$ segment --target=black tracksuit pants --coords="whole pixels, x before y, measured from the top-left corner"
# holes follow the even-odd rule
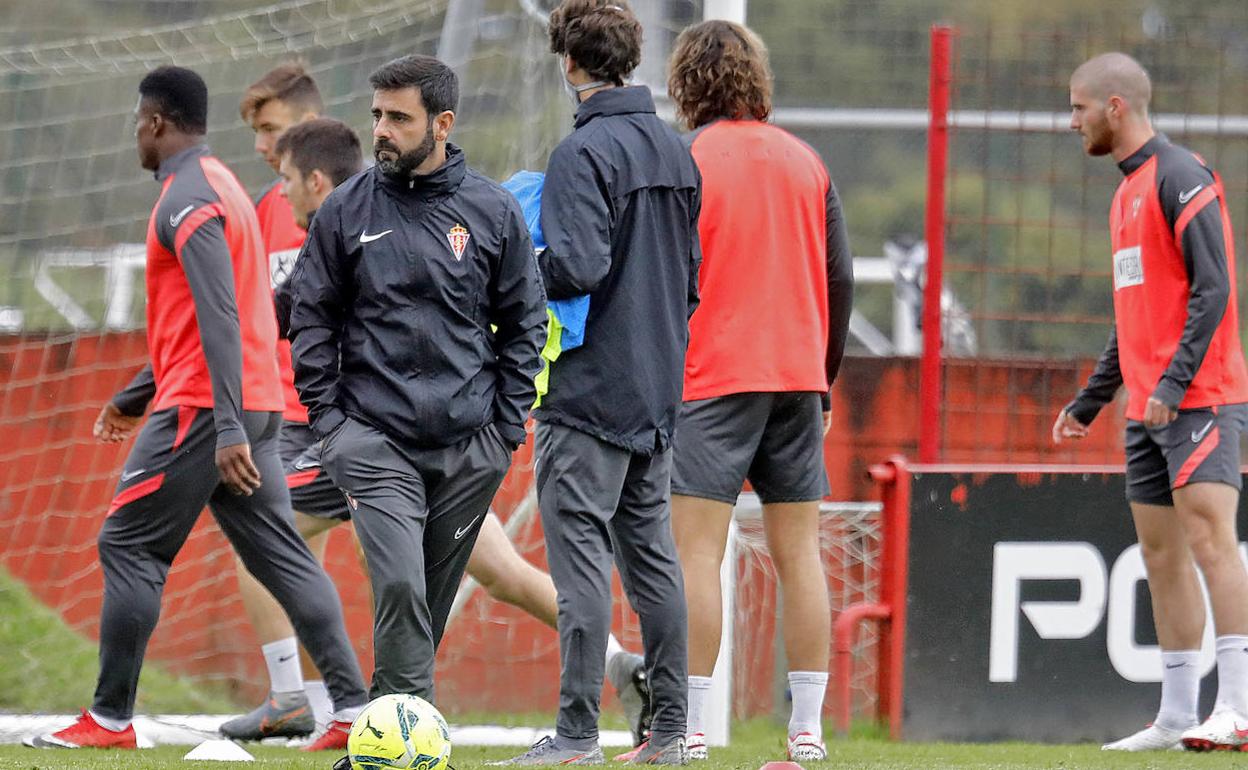
[[[360,705],[366,701],[358,662],[347,637],[337,591],[294,527],[286,483],[278,454],[279,413],[243,412],[243,422],[263,484],[250,496],[236,495],[220,484],[215,458],[217,436],[211,408],[175,407],[153,413],[141,430],[127,461],[114,499],[97,542],[105,583],[100,632],[100,672],[92,710],[109,719],[132,718],[137,685],[147,643],[159,617],[161,597],[170,567],[206,503],[248,570],[277,598],[323,676],[336,709]]]
[[[325,471],[345,491],[356,533],[366,558],[374,597],[374,676],[370,694],[373,698],[396,693],[412,694],[433,702],[434,658],[457,590],[488,508],[511,463],[512,447],[492,424],[452,446],[423,449],[405,448],[371,425],[350,417],[323,439],[321,460]]]
[[[638,455],[570,427],[538,421],[535,436],[537,491],[551,576],[558,593],[558,629],[561,653],[560,705],[556,724],[557,736],[578,749],[588,749],[597,743],[599,710],[612,608],[611,571],[614,560],[627,596],[640,621],[652,707],[651,739],[659,746],[685,733],[687,716],[687,618],[683,576],[672,533],[670,514],[671,449],[648,456]]]

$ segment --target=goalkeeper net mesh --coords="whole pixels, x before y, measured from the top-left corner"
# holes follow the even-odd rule
[[[275,65],[296,57],[305,61],[325,96],[326,112],[369,135],[370,71],[394,57],[410,53],[436,54],[456,67],[461,79],[461,102],[453,140],[465,148],[470,163],[498,180],[521,168],[542,169],[551,148],[570,128],[571,108],[563,93],[556,59],[547,52],[544,22],[548,7],[529,0],[288,0],[263,7],[242,0],[156,1],[140,3],[13,0],[9,18],[66,18],[64,25],[6,24],[0,34],[0,355],[5,371],[0,410],[0,592],[28,591],[77,633],[94,640],[103,590],[94,543],[128,447],[93,442],[90,427],[100,407],[145,361],[142,241],[157,186],[137,164],[132,131],[138,79],[151,67],[171,63],[192,67],[210,84],[209,144],[254,194],[272,180],[272,173],[253,151],[251,131],[239,120],[237,105],[244,88]],[[203,516],[169,574],[161,617],[146,659],[199,685],[226,690],[240,706],[261,696],[267,683],[256,640],[237,599],[232,552],[209,516]],[[439,696],[450,712],[550,712],[557,702],[558,644],[553,631],[476,590],[466,590],[439,655]],[[786,708],[774,661],[778,655],[776,579],[756,522],[743,522],[737,554],[738,594],[734,680],[738,716]],[[875,597],[878,520],[872,515],[825,516],[822,541],[835,607]],[[327,565],[340,590],[351,634],[367,673],[371,666],[369,594],[356,562],[350,527],[340,527],[331,538]],[[540,525],[532,510],[531,461],[525,448],[495,502],[520,552],[544,567]],[[645,83],[662,86],[662,66],[676,32],[702,13],[696,0],[636,2],[647,31]],[[89,701],[90,681],[62,693],[48,684],[45,710],[66,710]],[[622,600],[617,603],[615,629],[629,649],[641,649],[636,621]],[[868,708],[874,699],[871,656],[862,656],[855,682],[858,706]],[[34,662],[50,640],[34,633],[9,658]],[[36,678],[37,666],[22,664]]]

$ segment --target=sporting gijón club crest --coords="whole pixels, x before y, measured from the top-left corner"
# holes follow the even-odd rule
[[[469,231],[458,223],[448,231],[447,236],[450,245],[455,258],[457,262],[461,260],[470,237]]]

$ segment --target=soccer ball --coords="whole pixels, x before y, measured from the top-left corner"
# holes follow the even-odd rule
[[[369,703],[353,722],[346,745],[352,770],[381,770],[389,768],[420,770],[447,770],[451,751],[451,742],[447,723],[435,707],[419,697],[405,694],[393,694],[380,697]]]

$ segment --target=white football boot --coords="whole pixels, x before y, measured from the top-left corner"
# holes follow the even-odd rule
[[[1105,744],[1101,747],[1103,751],[1121,751],[1130,752],[1149,751],[1182,750],[1183,746],[1180,741],[1183,731],[1150,724],[1140,731],[1116,741]]]
[[[827,757],[826,747],[821,739],[808,732],[804,732],[789,736],[787,743],[787,755],[789,760],[794,762],[807,761],[824,761]]]
[[[1193,751],[1248,751],[1248,719],[1231,708],[1222,707],[1216,709],[1202,724],[1188,729],[1181,734],[1182,745],[1187,749]]]
[[[699,761],[708,759],[708,751],[706,739],[704,733],[699,732],[687,735],[686,740],[686,747],[689,761]]]

